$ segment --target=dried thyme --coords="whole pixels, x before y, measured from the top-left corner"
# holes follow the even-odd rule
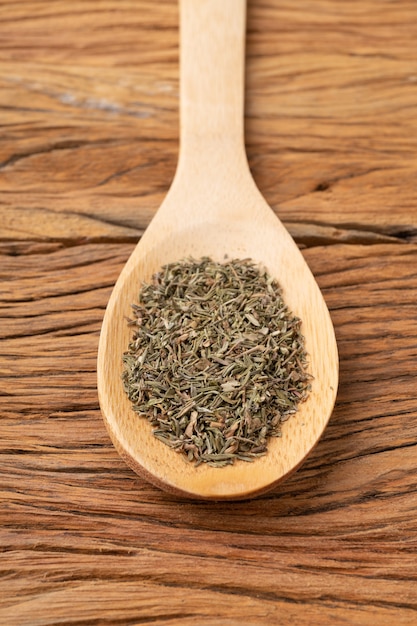
[[[297,408],[298,403],[306,399],[309,387],[304,340],[300,330],[301,321],[292,315],[283,301],[278,283],[248,259],[217,263],[208,258],[167,264],[153,278],[151,284],[142,286],[138,304],[133,304],[133,319],[128,321],[134,333],[124,357],[123,384],[134,411],[147,416],[152,425],[154,436],[198,465],[202,462],[221,467],[232,463],[237,459],[249,461],[266,453],[269,436],[281,436],[280,426]]]

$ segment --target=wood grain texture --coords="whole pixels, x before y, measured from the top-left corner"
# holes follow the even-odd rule
[[[416,62],[417,8],[414,2],[347,1],[249,2],[246,140],[252,171],[264,196],[296,238],[323,291],[335,325],[341,363],[338,403],[323,438],[305,465],[276,491],[248,503],[214,504],[181,501],[138,479],[121,461],[107,437],[98,408],[95,373],[98,336],[105,307],[116,278],[171,183],[178,152],[178,16],[176,2],[0,1],[0,253],[0,357],[0,550],[0,624],[7,626],[132,624],[417,624],[416,344],[417,261],[416,164]]]

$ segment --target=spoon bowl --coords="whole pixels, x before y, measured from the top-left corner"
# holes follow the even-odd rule
[[[247,162],[243,138],[243,98],[245,11],[245,0],[181,0],[181,135],[179,163],[173,183],[163,203],[121,273],[108,303],[100,337],[98,360],[98,387],[101,410],[111,439],[122,457],[138,474],[168,491],[193,498],[220,500],[249,498],[269,490],[295,470],[315,446],[327,424],[335,402],[338,379],[338,358],[334,332],[329,313],[319,288],[296,244],[267,204],[253,181]],[[196,467],[153,436],[150,423],[133,411],[122,385],[122,357],[129,344],[130,334],[126,319],[131,313],[131,304],[137,301],[140,286],[165,264],[191,257],[198,259],[206,255],[217,261],[248,257],[265,268],[280,283],[284,299],[290,310],[302,320],[302,329],[309,358],[309,371],[313,377],[312,388],[308,398],[283,426],[282,437],[269,439],[267,454],[251,464],[240,460],[231,466],[217,468],[202,464]]]

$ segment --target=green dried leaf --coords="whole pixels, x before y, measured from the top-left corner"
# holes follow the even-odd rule
[[[132,305],[133,318],[127,322],[133,333],[127,350],[123,357],[123,384],[134,411],[147,417],[154,428],[155,437],[197,465],[203,462],[220,468],[237,460],[250,461],[265,454],[269,437],[281,435],[280,426],[307,397],[310,384],[300,320],[290,313],[284,302],[277,282],[248,259],[217,263],[208,258],[165,265],[152,279],[152,283],[142,286],[137,304]]]

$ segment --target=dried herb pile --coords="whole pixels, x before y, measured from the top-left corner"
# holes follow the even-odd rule
[[[278,284],[250,260],[233,260],[221,265],[208,258],[169,264],[154,276],[151,283],[142,287],[138,304],[133,305],[133,318],[128,322],[133,329],[133,336],[124,357],[123,384],[134,410],[149,417],[156,437],[197,464],[202,462],[221,467],[239,459],[250,461],[266,453],[268,436],[280,436],[280,426],[297,408],[298,403],[307,398],[310,378],[306,370],[306,357],[299,319],[293,316],[283,302]]]

